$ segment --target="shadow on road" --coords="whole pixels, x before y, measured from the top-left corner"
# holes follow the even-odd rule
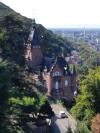
[[[55,116],[52,117],[52,123],[51,127],[52,129],[52,133],[61,133],[61,132],[57,124],[56,125],[56,121],[57,119],[61,119],[61,118],[55,115]]]

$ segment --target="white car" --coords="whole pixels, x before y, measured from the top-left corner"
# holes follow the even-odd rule
[[[68,118],[68,117],[65,112],[66,111],[60,111],[59,115],[61,119],[62,118]]]

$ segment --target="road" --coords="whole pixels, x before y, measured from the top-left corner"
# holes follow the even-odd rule
[[[54,118],[53,116],[52,119],[52,133],[66,133],[69,126],[71,128],[73,133],[75,133],[76,129],[76,121],[75,120],[64,107],[60,104],[52,104],[51,106],[55,114]],[[66,115],[67,113],[68,118],[60,118],[59,113],[61,110],[65,111]]]

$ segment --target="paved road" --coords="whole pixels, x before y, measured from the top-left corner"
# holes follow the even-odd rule
[[[73,133],[75,133],[76,127],[76,121],[75,120],[68,112],[62,105],[58,104],[52,104],[51,107],[52,107],[55,114],[55,115],[52,119],[52,133],[66,133],[69,126],[71,127]],[[68,118],[60,118],[59,113],[61,110],[65,111],[66,115],[67,113]]]

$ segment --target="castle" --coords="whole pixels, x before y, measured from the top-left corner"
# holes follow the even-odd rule
[[[51,59],[47,57],[44,57],[42,53],[41,46],[41,38],[42,38],[39,34],[37,26],[36,28],[35,20],[33,26],[31,29],[31,31],[28,39],[26,52],[27,68],[30,69],[35,69],[39,68],[40,73],[39,74],[42,85],[46,91],[47,93],[47,95],[52,95],[53,97],[64,98],[65,98],[71,101],[75,98],[76,86],[76,72],[74,64],[72,70],[69,69],[69,66],[65,59],[63,55],[56,57],[56,59]]]

